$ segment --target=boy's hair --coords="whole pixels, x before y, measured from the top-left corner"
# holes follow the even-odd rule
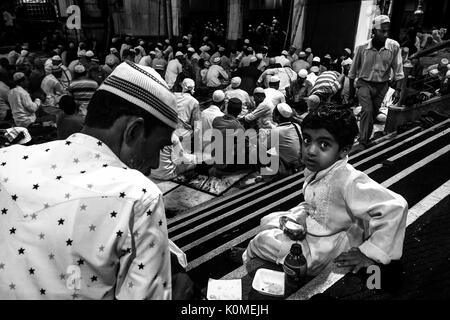
[[[359,130],[356,119],[350,109],[345,109],[335,105],[330,105],[326,106],[322,106],[307,115],[302,123],[302,130],[309,129],[326,129],[335,138],[339,145],[340,150],[346,147],[351,147],[354,143],[355,139],[359,132]]]

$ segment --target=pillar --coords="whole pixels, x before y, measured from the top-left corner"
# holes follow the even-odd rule
[[[172,32],[173,36],[177,37],[180,36],[181,32],[180,28],[181,8],[181,0],[171,0],[172,10]]]
[[[235,43],[237,39],[242,38],[243,32],[243,7],[242,0],[228,0],[228,10],[227,23],[228,27],[227,36],[227,40]]]
[[[305,15],[306,11],[305,9],[307,0],[293,0],[293,9],[291,13],[292,14],[291,21],[292,19],[291,36],[291,44],[295,45],[298,48],[303,48],[304,33],[305,27]]]

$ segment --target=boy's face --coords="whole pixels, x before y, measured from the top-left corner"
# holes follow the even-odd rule
[[[307,169],[314,172],[321,171],[331,166],[336,162],[344,158],[348,153],[347,149],[340,150],[340,148],[338,143],[328,130],[324,129],[303,129],[302,154],[302,159]]]

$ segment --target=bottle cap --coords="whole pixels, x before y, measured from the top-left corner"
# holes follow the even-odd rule
[[[291,246],[290,253],[293,255],[298,256],[302,255],[302,248],[300,244],[295,243]]]

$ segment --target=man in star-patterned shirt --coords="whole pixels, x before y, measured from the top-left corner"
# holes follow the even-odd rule
[[[152,168],[158,168],[160,149],[171,143],[171,135],[176,125],[175,98],[162,79],[153,69],[124,62],[112,74],[113,78],[100,87],[91,100],[83,131],[64,140],[26,147],[18,145],[0,150],[0,257],[0,299],[171,299],[171,278],[169,245],[164,206],[160,190],[146,177]]]

